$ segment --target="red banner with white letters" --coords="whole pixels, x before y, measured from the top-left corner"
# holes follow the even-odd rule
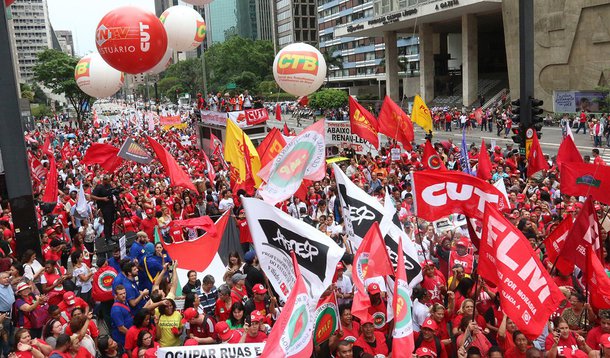
[[[557,308],[561,300],[565,298],[534,252],[529,242],[518,229],[497,210],[494,205],[487,203],[485,207],[485,216],[480,250],[478,271],[481,276],[497,286],[501,308],[507,315],[527,337],[534,339],[541,334],[550,316]]]
[[[255,109],[250,109],[244,110],[244,112],[246,119],[246,123],[249,125],[254,125],[259,124],[265,122],[269,119],[269,117],[267,109],[263,108],[259,108]]]
[[[505,197],[499,190],[492,185],[476,177],[461,172],[430,170],[425,170],[412,173],[412,184],[415,192],[416,216],[429,221],[435,221],[452,214],[463,214],[468,217],[483,220],[485,203],[492,203],[501,211],[509,207]]]

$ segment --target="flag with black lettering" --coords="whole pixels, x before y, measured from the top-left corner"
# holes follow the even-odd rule
[[[303,277],[307,285],[311,290],[311,296],[317,299],[321,294],[332,282],[336,266],[343,255],[345,250],[337,245],[330,237],[306,223],[287,214],[273,206],[258,199],[248,198],[242,198],[248,224],[250,228],[256,252],[262,268],[281,300],[285,301],[296,280],[293,272],[290,251],[294,251]]]

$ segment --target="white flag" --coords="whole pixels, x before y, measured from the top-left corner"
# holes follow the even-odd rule
[[[81,181],[80,189],[79,189],[77,197],[76,210],[80,216],[84,217],[88,217],[89,210],[88,205],[82,183]]]

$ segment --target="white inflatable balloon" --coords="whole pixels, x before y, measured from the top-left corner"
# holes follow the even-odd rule
[[[177,51],[188,51],[196,49],[202,43],[205,38],[206,32],[206,25],[200,14],[192,8],[178,5],[171,7],[164,11],[160,18],[161,21],[164,25],[168,39],[168,47],[172,48]]]
[[[303,96],[308,95],[316,91],[323,83],[325,79],[327,67],[324,59],[322,55],[317,49],[310,45],[303,43],[296,43],[287,46],[277,53],[273,65],[273,72],[276,83],[285,91],[296,96]]]
[[[153,67],[152,69],[147,72],[148,74],[155,75],[160,73],[166,70],[172,63],[172,56],[174,51],[173,49],[168,47],[165,54],[158,64]]]
[[[208,4],[209,4],[213,1],[211,0],[182,0],[186,3],[198,6],[202,6]]]
[[[82,58],[75,67],[75,79],[80,89],[87,94],[96,98],[105,98],[113,95],[123,86],[124,80],[124,74],[107,64],[103,59],[99,53],[92,53]]]

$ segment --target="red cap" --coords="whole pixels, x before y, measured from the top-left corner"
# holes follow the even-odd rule
[[[216,324],[214,330],[222,341],[226,341],[230,339],[232,335],[232,331],[226,322],[227,321],[221,321],[217,323]]]
[[[368,293],[372,295],[378,294],[382,293],[381,292],[379,285],[375,283],[372,283],[368,285],[367,289]]]
[[[194,346],[198,345],[198,342],[194,339],[190,338],[186,340],[185,341],[183,345],[184,346]],[[222,322],[225,323],[226,325],[226,322]]]
[[[338,262],[336,266],[336,270],[338,271],[339,270],[344,270],[346,269],[343,263],[342,262]]]
[[[183,314],[182,324],[184,324],[188,322],[192,319],[197,317],[198,315],[197,311],[192,307],[190,307],[185,310]]]
[[[260,311],[257,310],[252,312],[250,318],[251,322],[260,321],[262,321],[264,318]]]
[[[421,266],[422,268],[426,266],[435,266],[433,261],[429,260],[424,260],[426,261],[421,262]]]
[[[264,294],[268,291],[267,290],[264,285],[260,284],[256,284],[252,289],[252,292],[256,294]]]
[[[63,301],[70,306],[75,304],[76,303],[74,294],[72,291],[68,291],[63,294]]]
[[[421,326],[421,328],[426,328],[430,329],[434,331],[437,331],[438,327],[437,323],[432,319],[431,318],[427,318]]]
[[[525,199],[525,195],[521,193],[519,194],[517,194],[517,201],[519,202],[523,202]]]
[[[417,349],[415,353],[417,357],[436,357],[437,355],[435,352],[425,347],[421,347]]]
[[[462,238],[460,239],[456,242],[456,246],[463,246],[468,247],[469,245],[468,241]]]
[[[147,214],[153,214],[153,210],[151,209],[146,209],[145,212]]]

